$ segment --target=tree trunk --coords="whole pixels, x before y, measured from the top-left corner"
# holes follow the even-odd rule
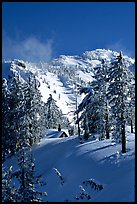
[[[88,140],[89,136],[89,134],[87,130],[88,129],[85,129],[84,138],[86,140]]]
[[[79,117],[77,112],[77,116],[78,126],[78,136],[80,139],[80,130]]]
[[[79,139],[81,139],[80,136],[80,129],[79,118],[79,114],[77,112],[77,116],[78,126],[78,135]],[[78,105],[77,96],[77,88],[75,86],[76,92],[75,91],[76,95],[76,111],[78,109]]]
[[[89,136],[89,132],[88,119],[87,114],[86,112],[85,119],[85,128],[84,139],[87,140],[88,140]]]
[[[123,109],[121,113],[121,119],[122,123],[121,127],[122,133],[122,153],[126,153],[126,139],[125,130],[125,126],[124,113],[124,109],[125,105],[123,101],[123,97],[122,96],[122,101],[121,101]]]
[[[126,153],[126,142],[125,129],[125,124],[123,122],[122,127],[122,153]]]
[[[61,131],[61,125],[59,123],[58,127],[58,131]]]
[[[109,131],[107,128],[106,135],[106,139],[109,139],[110,138]]]
[[[106,139],[109,139],[110,138],[109,131],[109,126],[108,122],[109,124],[108,117],[108,113],[106,116]]]
[[[109,131],[109,116],[108,103],[107,98],[106,101],[105,105],[106,107],[105,106],[106,110],[105,121],[106,119],[105,125],[105,129],[106,139],[109,139],[110,138]]]
[[[133,133],[133,122],[131,118],[131,133]]]

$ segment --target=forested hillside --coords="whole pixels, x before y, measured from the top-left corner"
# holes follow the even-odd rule
[[[4,202],[23,202],[46,201],[104,201],[134,201],[134,184],[133,180],[134,166],[134,150],[135,118],[135,60],[115,51],[100,49],[92,51],[88,51],[79,56],[68,56],[62,55],[49,63],[34,63],[17,59],[10,61],[3,61],[2,66],[2,166],[3,173],[2,178],[2,189],[3,193],[2,198]],[[69,138],[48,138],[48,132],[52,130],[61,131],[67,130]],[[131,194],[123,198],[119,197],[129,193]],[[117,189],[121,193],[112,193]],[[112,175],[113,168],[116,172]],[[52,171],[58,175],[55,177]],[[125,190],[122,189],[125,184]],[[78,174],[72,172],[79,172]]]

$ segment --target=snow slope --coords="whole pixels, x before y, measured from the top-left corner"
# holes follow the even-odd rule
[[[116,144],[110,140],[97,141],[99,140],[91,138],[87,141],[80,143],[78,137],[76,136],[65,138],[43,138],[40,143],[32,148],[33,155],[35,159],[36,175],[42,175],[42,180],[47,182],[47,186],[41,187],[40,191],[46,191],[48,195],[43,201],[54,202],[62,202],[66,201],[73,202],[118,202],[133,202],[135,198],[135,153],[135,135],[128,132],[129,127],[126,132],[127,138],[127,153],[123,154],[121,152],[121,144]],[[5,165],[12,165],[14,170],[18,169],[17,165],[16,156],[7,160]],[[86,181],[94,183],[103,187],[102,189],[97,191],[90,185],[85,185]],[[84,198],[80,198],[82,192],[90,196],[90,200],[85,195]],[[62,181],[57,174],[57,170],[62,177]],[[54,136],[54,130],[53,133]]]
[[[8,75],[12,76],[12,72],[18,72],[21,79],[26,81],[30,75],[35,74],[37,79],[39,83],[39,89],[41,92],[43,101],[46,103],[50,93],[57,102],[58,107],[62,110],[63,114],[67,116],[71,124],[73,124],[74,118],[74,112],[76,109],[76,85],[80,85],[79,80],[83,80],[84,86],[93,80],[94,71],[94,67],[100,64],[102,59],[106,59],[109,61],[113,61],[118,54],[117,52],[110,50],[101,49],[97,49],[92,51],[87,51],[80,56],[68,56],[62,55],[58,57],[60,58],[54,59],[50,64],[44,63],[38,63],[24,62],[21,60],[3,61],[2,66],[2,77],[8,79]],[[134,69],[135,60],[127,56],[123,56],[127,59],[129,67],[132,69]],[[79,95],[77,99],[78,104],[83,100],[84,95]],[[63,67],[66,67],[67,72],[63,73]],[[21,65],[25,65],[25,68]]]
[[[36,68],[37,67],[32,67],[32,64],[30,63],[24,63],[26,64],[26,68],[24,68],[16,63],[16,60],[15,60],[11,62],[4,62],[2,65],[2,77],[7,79],[8,80],[9,80],[9,76],[12,77],[13,75],[13,73],[19,73],[21,81],[22,80],[23,80],[27,81],[30,75],[35,74],[36,74],[36,70],[38,72],[38,76],[36,76],[37,81],[38,79],[39,85],[39,89],[42,95],[42,100],[46,103],[49,96],[51,93],[56,102],[57,102],[57,106],[62,110],[63,114],[67,116],[71,122],[72,121],[73,121],[74,114],[73,114],[76,108],[75,100],[75,96],[73,92],[73,88],[69,83],[69,79],[65,76],[59,76],[51,72],[47,71],[46,74],[44,73],[39,72]],[[82,100],[82,96],[80,96],[80,100]]]

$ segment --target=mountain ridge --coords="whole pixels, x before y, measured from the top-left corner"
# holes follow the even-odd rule
[[[10,74],[11,78],[14,73],[19,73],[21,80],[27,81],[29,76],[34,74],[39,84],[39,89],[42,95],[42,100],[46,103],[50,93],[53,97],[57,102],[58,107],[62,110],[63,114],[67,116],[72,123],[74,116],[74,112],[76,109],[76,99],[78,104],[82,101],[83,95],[76,96],[76,89],[78,85],[87,86],[89,82],[93,81],[94,71],[94,67],[98,66],[101,63],[102,59],[106,59],[109,62],[114,60],[119,53],[115,51],[108,50],[102,49],[96,49],[96,50],[84,52],[81,56],[76,55],[72,56],[60,55],[59,58],[53,59],[51,63],[44,63],[40,62],[38,63],[34,63],[16,59],[7,61],[3,60],[2,67],[2,77],[8,79]],[[135,71],[135,61],[136,60],[124,55],[125,58],[128,63],[128,66],[131,71]]]

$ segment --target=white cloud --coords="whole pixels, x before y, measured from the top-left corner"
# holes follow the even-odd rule
[[[45,42],[40,41],[39,39],[34,36],[32,36],[23,40],[12,39],[4,33],[3,32],[2,45],[2,58],[5,59],[20,59],[33,62],[45,61],[49,61],[52,59],[53,55],[53,41],[54,40],[50,39]]]

